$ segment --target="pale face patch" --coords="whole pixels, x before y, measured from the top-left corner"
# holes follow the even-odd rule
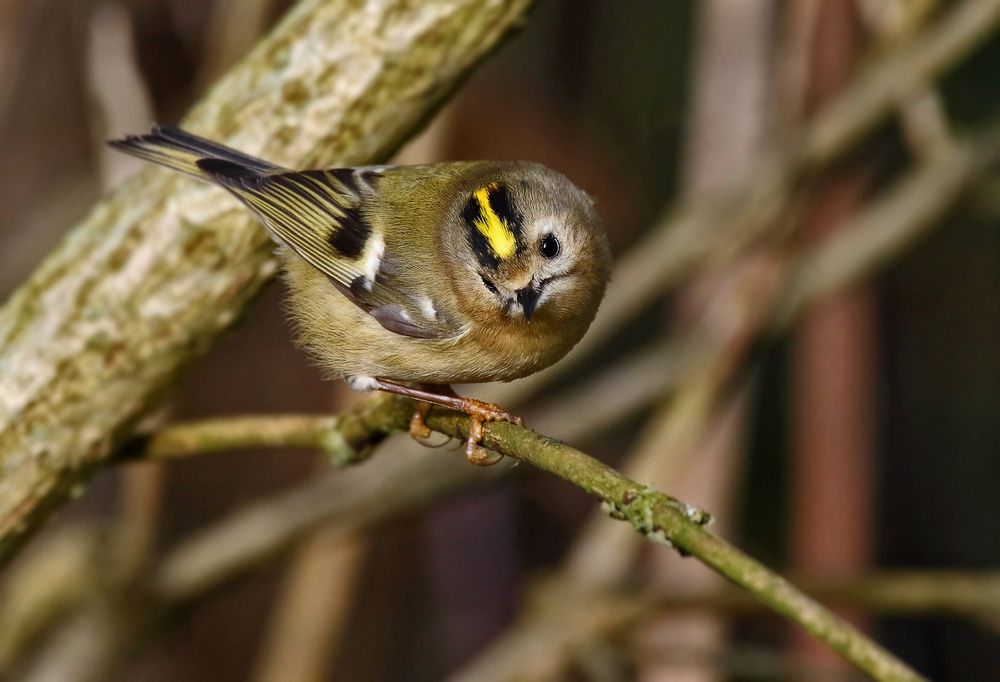
[[[551,233],[559,236],[564,218],[551,215],[547,215],[538,218],[531,222],[532,227],[530,234],[535,241],[539,240],[543,235]]]
[[[530,246],[534,253],[532,279],[540,291],[537,308],[544,306],[547,301],[559,296],[562,292],[572,288],[572,274],[575,263],[575,254],[574,234],[566,228],[567,215],[546,215],[537,218],[529,223],[527,232]],[[555,243],[555,248],[548,251],[553,255],[543,253],[542,244],[547,238]]]

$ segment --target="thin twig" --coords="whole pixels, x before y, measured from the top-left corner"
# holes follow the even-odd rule
[[[796,582],[805,592],[825,603],[856,607],[869,611],[887,615],[944,613],[969,617],[978,620],[994,620],[1000,617],[1000,573],[995,572],[892,570],[841,578],[836,580],[799,577]],[[761,606],[741,590],[727,589],[680,596],[668,595],[638,600],[662,609],[698,608],[723,609],[734,611],[759,611]]]
[[[804,165],[811,168],[824,166],[839,156],[882,120],[907,104],[913,94],[964,58],[994,34],[1000,21],[1000,2],[993,0],[966,0],[944,14],[941,19],[923,31],[914,35],[880,62],[868,68],[827,107],[820,113],[802,136],[798,152]]]
[[[700,511],[639,484],[576,449],[513,424],[495,423],[487,425],[482,445],[501,454],[523,461],[563,478],[599,499],[610,516],[627,521],[646,538],[693,556],[747,590],[770,607],[798,623],[863,670],[881,679],[915,680],[921,678],[872,641],[795,589],[792,585],[703,528],[707,517]],[[268,528],[278,530],[277,518],[291,515],[310,520],[300,526],[313,527],[342,499],[331,502],[326,491],[317,486],[307,495],[290,499],[280,516],[272,506],[243,519],[244,528],[224,528],[213,537],[202,537],[196,546],[186,546],[165,563],[158,575],[152,592],[165,602],[182,601],[203,590],[219,574],[206,570],[205,559],[221,556],[254,556],[267,545]],[[413,405],[409,401],[380,396],[369,400],[356,414],[375,436],[407,429]],[[468,421],[455,413],[432,411],[427,423],[432,429],[458,439],[467,437]],[[380,513],[376,505],[368,505],[351,511],[358,524]],[[420,486],[413,479],[399,489],[404,495],[419,495]],[[219,546],[223,539],[231,543],[228,548]],[[365,483],[357,480],[352,489]]]
[[[325,454],[335,467],[363,461],[371,452],[371,448],[381,439],[365,427],[363,411],[369,404],[364,402],[358,411],[350,410],[338,415],[316,417],[296,415],[279,415],[236,417],[200,420],[167,427],[147,438],[135,442],[120,455],[125,458],[141,457],[145,460],[168,460],[216,452],[253,448],[294,447],[317,449]]]
[[[1000,616],[1000,572],[888,570],[834,579],[798,576],[793,579],[803,592],[824,603],[882,615],[949,614],[995,624]],[[590,612],[602,614],[592,624],[591,637],[608,638],[648,616],[665,611],[694,610],[724,611],[732,614],[765,613],[764,605],[747,591],[730,586],[681,594],[672,592],[658,594],[648,590],[642,592],[581,590],[578,586],[563,580],[544,579],[535,587],[535,594],[545,593],[544,601],[534,603],[536,612],[552,611],[555,606],[572,604],[573,612]]]
[[[902,106],[899,113],[903,131],[910,149],[918,157],[924,160],[932,160],[939,150],[951,148],[952,130],[946,114],[943,98],[931,83],[923,83],[917,87]],[[860,0],[856,5],[867,27],[876,35],[876,51],[888,49],[912,37],[917,31],[925,26],[939,3],[935,0]]]

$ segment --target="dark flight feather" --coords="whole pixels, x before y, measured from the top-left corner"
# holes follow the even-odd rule
[[[149,135],[133,136],[110,142],[111,146],[133,155],[218,184],[227,189],[255,212],[277,240],[328,277],[337,290],[391,331],[419,338],[450,338],[463,331],[442,319],[427,319],[417,302],[424,292],[410,291],[404,283],[405,272],[400,268],[398,256],[388,251],[381,235],[378,244],[372,244],[374,229],[366,217],[365,206],[374,196],[384,167],[340,168],[324,170],[291,171],[169,126],[156,126]]]

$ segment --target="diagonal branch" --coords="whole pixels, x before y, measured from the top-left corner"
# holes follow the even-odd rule
[[[192,183],[158,169],[147,169],[100,202],[0,311],[0,561],[8,557],[16,545],[94,469],[106,461],[180,370],[230,325],[274,271],[269,239],[248,214],[217,189]],[[343,3],[332,0],[301,0],[267,38],[196,106],[184,122],[192,130],[287,165],[371,163],[385,158],[432,114],[470,69],[520,23],[532,0],[459,0],[424,2]]]
[[[494,423],[487,425],[483,445],[503,455],[534,465],[575,485],[601,501],[602,507],[611,517],[626,521],[646,538],[692,556],[753,594],[761,602],[797,623],[861,669],[879,679],[916,680],[920,678],[897,659],[776,574],[705,529],[707,514],[632,480],[581,451],[537,433],[512,424]],[[340,498],[330,495],[328,486],[319,481],[304,495],[287,496],[280,510],[266,504],[236,519],[237,526],[224,526],[177,549],[155,574],[152,590],[163,605],[186,601],[217,583],[217,576],[230,574],[232,559],[256,559],[279,548],[270,538],[280,531],[278,519],[292,517],[303,534],[323,521],[333,508],[362,501],[351,516],[353,525],[369,522],[384,512],[371,502],[371,488],[381,485],[381,479],[369,477],[352,484],[352,492],[362,489],[363,494]],[[409,401],[390,396],[378,396],[365,401],[351,414],[357,436],[366,428],[373,443],[390,433],[407,430],[413,407]],[[434,410],[428,419],[429,427],[447,436],[465,439],[469,421],[456,413]],[[428,463],[436,478],[450,470],[456,482],[466,478],[445,461]],[[402,489],[406,496],[420,495],[421,488],[412,478]],[[304,418],[299,424],[307,435],[328,424],[311,425]]]

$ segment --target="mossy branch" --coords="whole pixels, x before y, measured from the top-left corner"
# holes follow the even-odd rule
[[[162,169],[147,169],[99,203],[0,310],[0,561],[97,466],[104,463],[180,371],[230,325],[274,271],[270,241],[251,216],[217,188],[196,184]],[[420,2],[345,3],[332,0],[301,0],[268,37],[194,108],[183,124],[192,131],[290,166],[369,163],[383,160],[426,119],[478,61],[521,21],[532,0],[457,0]]]
[[[794,621],[864,671],[879,680],[920,680],[919,676],[870,639],[795,588],[790,583],[705,529],[709,517],[703,512],[630,479],[605,464],[568,445],[522,427],[505,423],[492,423],[487,425],[482,446],[553,474],[577,486],[598,499],[610,517],[626,521],[648,539],[694,557],[743,588],[772,609]],[[215,448],[228,442],[239,447],[247,445],[252,434],[263,434],[262,445],[279,445],[270,435],[279,429],[296,444],[318,439],[315,434],[327,432],[333,422],[328,417],[279,417],[273,420],[263,416],[238,422],[226,420],[214,423],[223,427],[213,436],[213,422],[169,428],[146,444],[148,457],[194,453],[203,442]],[[366,400],[339,420],[350,430],[351,452],[362,452],[388,434],[407,430],[414,405],[408,400],[381,395]],[[193,586],[203,585],[207,568],[219,565],[211,560],[222,543],[206,546],[195,560],[173,560],[160,572],[155,592],[168,602],[183,598]],[[468,432],[468,421],[460,414],[434,409],[426,421],[431,428],[450,437],[464,439]],[[249,427],[241,437],[234,434],[233,423]],[[188,438],[191,433],[201,434],[198,438]]]

